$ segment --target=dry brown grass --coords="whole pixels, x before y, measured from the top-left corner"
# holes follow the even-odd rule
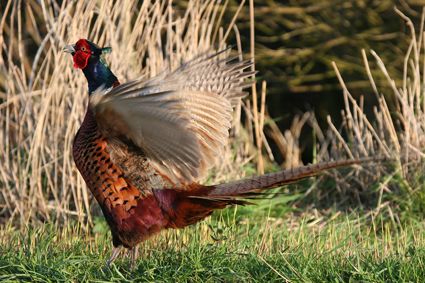
[[[222,26],[221,20],[229,2],[219,4],[215,1],[188,1],[184,8],[174,6],[168,1],[144,1],[142,5],[133,0],[113,1],[63,1],[61,5],[54,0],[37,1],[29,0],[25,2],[9,0],[5,4],[0,22],[0,218],[21,226],[50,220],[59,225],[74,217],[84,223],[90,223],[92,207],[91,197],[74,165],[71,155],[71,144],[87,105],[86,82],[79,70],[73,70],[71,58],[61,51],[65,44],[75,42],[80,38],[87,38],[101,45],[111,46],[113,51],[106,59],[121,81],[142,76],[150,77],[167,68],[175,68],[179,63],[207,50],[225,48],[231,33],[236,37],[236,52],[243,53],[236,24],[241,5],[250,5],[251,25],[253,29],[253,1],[241,2],[228,26]],[[381,94],[376,88],[366,56],[364,51],[365,66],[374,93],[379,101],[372,118],[365,115],[362,102],[355,101],[339,75],[346,104],[343,111],[344,123],[341,127],[334,125],[329,117],[330,128],[326,131],[319,128],[313,116],[308,113],[295,118],[292,127],[282,133],[266,113],[266,83],[261,81],[261,87],[253,85],[252,96],[236,108],[232,136],[225,155],[208,182],[218,182],[241,177],[246,174],[245,165],[254,163],[260,173],[274,157],[262,130],[267,128],[286,160],[284,167],[301,165],[301,149],[300,132],[307,123],[314,128],[317,141],[316,161],[359,157],[367,155],[381,155],[401,158],[404,164],[423,156],[425,123],[424,75],[425,71],[423,24],[420,33],[416,34],[411,23],[407,21],[412,33],[412,42],[406,56],[403,85],[397,86],[386,71],[385,66],[376,53],[370,53],[387,79],[394,93]],[[342,203],[353,196],[362,205],[362,196],[369,196],[368,183],[379,181],[383,183],[374,192],[373,205],[379,212],[383,207],[392,208],[382,195],[394,192],[387,184],[395,174],[402,174],[407,180],[412,167],[403,165],[400,170],[385,176],[384,167],[377,167],[363,175],[356,170],[344,175],[334,171],[332,178],[336,184],[336,190],[322,191],[314,184],[306,194],[316,194],[317,199],[325,199],[329,193],[339,198]],[[255,42],[252,30],[251,44]],[[250,55],[255,55],[251,45]]]
[[[391,78],[385,65],[393,62],[383,62],[376,52],[362,50],[365,71],[368,76],[371,87],[370,95],[374,95],[378,102],[371,115],[366,114],[363,97],[356,101],[346,85],[335,62],[332,63],[342,88],[345,106],[341,111],[343,123],[340,127],[332,122],[332,118],[328,116],[329,129],[323,133],[315,121],[311,122],[317,133],[317,160],[323,160],[349,158],[357,158],[361,156],[382,156],[395,159],[394,166],[389,172],[387,166],[376,165],[371,167],[362,174],[354,171],[349,174],[345,175],[335,171],[331,175],[337,186],[336,195],[340,202],[349,197],[361,207],[365,206],[374,208],[373,213],[378,213],[385,209],[390,215],[394,215],[392,209],[398,206],[400,199],[394,196],[400,192],[400,187],[405,187],[412,198],[420,190],[421,174],[423,167],[421,163],[424,157],[425,141],[425,74],[424,45],[425,41],[424,30],[425,10],[423,11],[419,30],[415,31],[414,25],[411,20],[396,8],[397,14],[405,21],[411,36],[411,41],[404,59],[403,78]],[[386,79],[389,87],[382,90],[378,89],[372,74],[379,70]],[[329,193],[318,190],[319,198]],[[379,182],[379,185],[372,189],[368,184]],[[369,60],[367,52],[372,59],[372,64]],[[375,70],[370,69],[373,64]]]
[[[121,81],[142,76],[150,77],[167,68],[175,68],[180,62],[212,48],[221,49],[227,46],[227,39],[233,32],[238,37],[236,24],[239,10],[233,15],[234,21],[228,26],[222,26],[221,19],[226,10],[227,2],[221,5],[214,1],[188,1],[185,9],[174,7],[170,1],[145,1],[141,4],[134,0],[114,1],[65,1],[60,5],[54,0],[24,2],[8,0],[4,8],[4,13],[0,21],[0,46],[2,46],[0,60],[0,164],[0,217],[21,226],[32,222],[52,220],[59,224],[65,222],[72,217],[77,217],[80,221],[91,220],[91,199],[71,157],[71,144],[87,105],[86,83],[80,71],[73,69],[71,58],[61,51],[65,44],[75,42],[80,38],[87,38],[101,45],[111,46],[113,51],[106,59]],[[262,122],[254,122],[250,118],[244,126],[240,117],[243,112],[258,120],[261,115],[253,114],[250,106],[252,102],[247,101],[245,105],[237,107],[233,132],[238,134],[238,138],[232,139],[233,149],[229,146],[222,163],[215,171],[214,182],[244,176],[243,164],[253,161],[255,156],[253,136],[260,136]],[[236,52],[243,53],[237,39]],[[30,50],[31,46],[37,46],[38,50]],[[254,130],[245,132],[245,128]]]

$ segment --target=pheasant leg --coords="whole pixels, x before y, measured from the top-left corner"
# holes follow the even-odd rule
[[[137,260],[139,252],[138,246],[133,247],[129,252],[130,252],[130,266],[131,270],[133,270],[135,269],[137,264]]]
[[[116,258],[117,258],[121,251],[122,247],[120,246],[116,247],[114,247],[111,254],[110,258],[107,260],[106,265],[109,269],[110,266]]]

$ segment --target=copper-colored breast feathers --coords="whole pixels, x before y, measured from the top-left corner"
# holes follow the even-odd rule
[[[137,201],[141,196],[141,192],[125,178],[124,172],[111,161],[111,156],[107,150],[107,141],[99,134],[95,134],[92,138],[85,143],[80,145],[74,152],[77,165],[85,180],[88,186],[99,203],[111,211],[118,206],[122,206],[122,208],[126,213],[133,207],[137,206]]]
[[[154,169],[140,152],[136,153],[127,145],[108,140],[99,131],[91,111],[89,110],[74,141],[73,152],[75,162],[87,185],[98,202],[112,231],[114,241],[125,246],[130,247],[163,228],[165,224],[162,212],[152,191],[156,188],[165,188],[171,184]]]

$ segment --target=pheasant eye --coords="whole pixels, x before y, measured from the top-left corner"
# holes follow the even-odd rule
[[[85,52],[87,49],[83,46],[82,48],[81,46],[81,51]]]

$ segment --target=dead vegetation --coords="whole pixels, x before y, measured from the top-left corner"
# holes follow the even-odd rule
[[[0,217],[21,226],[33,222],[52,220],[59,224],[76,217],[81,221],[91,221],[91,198],[73,163],[71,152],[72,140],[78,128],[87,103],[86,84],[82,75],[72,68],[72,59],[61,51],[65,44],[75,42],[80,38],[87,38],[101,45],[111,46],[113,51],[106,59],[121,81],[142,76],[150,77],[167,68],[174,68],[183,61],[212,48],[218,50],[227,47],[228,34],[237,33],[236,21],[238,14],[234,14],[234,20],[227,27],[220,22],[226,8],[213,1],[189,1],[185,10],[177,9],[169,2],[146,1],[140,4],[136,1],[63,1],[63,2],[50,1],[7,1],[0,23],[0,46],[2,46],[0,60],[0,151],[0,183],[2,188],[0,194]],[[229,147],[220,165],[215,171],[216,177],[211,183],[244,176],[244,165],[254,161],[257,152],[254,146],[254,136],[261,137],[264,123],[264,98],[261,107],[247,100],[245,104],[237,107],[233,131],[237,137],[233,148]],[[242,54],[241,46],[237,43],[233,51]],[[244,125],[241,121],[241,114],[250,117]]]
[[[82,75],[72,68],[71,58],[61,51],[64,45],[85,37],[98,44],[112,46],[112,53],[106,58],[121,81],[142,76],[153,76],[165,68],[175,68],[180,62],[212,48],[221,49],[227,46],[230,33],[236,37],[235,53],[243,54],[237,24],[242,5],[250,6],[251,29],[255,24],[253,17],[253,0],[235,7],[230,24],[226,25],[221,21],[228,5],[209,1],[189,1],[184,9],[175,7],[168,1],[145,1],[141,4],[132,0],[80,1],[30,0],[26,2],[9,0],[2,7],[4,12],[0,20],[0,218],[23,227],[29,223],[52,221],[59,225],[73,218],[85,223],[91,223],[91,198],[72,161],[71,144],[87,105],[86,84]],[[329,129],[321,130],[312,114],[308,113],[295,118],[291,129],[281,132],[267,114],[266,103],[267,83],[259,80],[252,88],[252,95],[236,108],[232,137],[222,163],[215,169],[209,182],[213,183],[241,177],[247,174],[249,165],[254,164],[260,174],[273,163],[273,155],[263,129],[267,130],[286,158],[285,167],[302,165],[299,135],[302,128],[307,124],[313,127],[316,141],[315,161],[377,155],[401,158],[403,166],[389,173],[385,167],[374,166],[372,170],[354,170],[343,174],[334,171],[330,177],[337,189],[320,190],[317,181],[305,191],[306,195],[331,203],[357,202],[361,207],[369,197],[368,206],[378,212],[385,208],[391,211],[393,203],[385,195],[395,193],[395,189],[387,184],[397,176],[410,188],[416,180],[411,176],[419,165],[410,165],[412,160],[419,160],[423,156],[425,121],[424,76],[425,72],[423,22],[419,33],[415,32],[409,19],[400,13],[411,30],[412,40],[404,61],[404,73],[401,86],[395,83],[401,79],[388,76],[385,65],[375,52],[364,51],[365,72],[369,75],[372,93],[379,101],[371,118],[364,113],[363,102],[355,100],[339,74],[337,63],[334,67],[343,88],[345,107],[342,111],[343,126],[335,125],[329,116]],[[383,94],[377,88],[368,61],[372,57],[390,85],[392,92]],[[252,31],[249,56],[255,56],[253,46],[255,39]],[[368,187],[374,183],[380,183],[373,191]]]

